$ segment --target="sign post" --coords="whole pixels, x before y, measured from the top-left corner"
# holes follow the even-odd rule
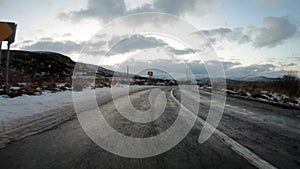
[[[6,67],[6,77],[5,86],[6,92],[8,95],[9,91],[9,68],[10,50],[10,45],[15,41],[15,37],[17,25],[15,23],[9,22],[0,22],[0,41],[2,45],[2,41],[7,41],[7,50]],[[0,60],[1,58],[1,54],[0,55]],[[0,46],[1,47],[1,44]],[[3,48],[0,48],[1,49]],[[1,53],[1,50],[0,52]]]
[[[7,51],[6,64],[6,74],[5,89],[7,94],[8,94],[10,90],[9,87],[9,66],[10,52],[10,45],[8,42],[8,46],[6,47],[8,47]]]

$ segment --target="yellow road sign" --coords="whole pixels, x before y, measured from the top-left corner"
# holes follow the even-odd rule
[[[15,38],[16,25],[15,23],[5,22],[0,22],[0,41],[8,41],[9,43],[13,43]]]

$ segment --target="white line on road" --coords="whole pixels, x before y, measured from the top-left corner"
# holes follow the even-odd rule
[[[208,126],[210,130],[214,131],[213,135],[220,139],[222,142],[238,154],[244,158],[250,163],[260,169],[277,169],[276,167],[264,160],[257,155],[228,136],[212,126],[199,117],[195,114],[193,113],[178,101],[175,97],[173,93],[174,92],[174,88],[171,92],[171,95],[174,100],[186,111],[197,117],[198,121],[204,126],[204,125]]]

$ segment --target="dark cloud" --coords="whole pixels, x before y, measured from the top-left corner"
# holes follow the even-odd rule
[[[255,47],[259,48],[266,47],[274,47],[278,45],[283,43],[286,40],[294,36],[297,32],[297,26],[294,24],[292,22],[288,17],[267,17],[263,18],[263,24],[266,26],[259,28],[254,26],[250,27],[249,28],[250,33],[253,37],[253,42]]]
[[[276,71],[276,66],[272,64],[251,65],[247,66],[242,66],[241,62],[233,61],[222,61],[220,66],[220,61],[209,61],[205,64],[200,61],[196,61],[184,62],[182,60],[174,59],[175,60],[157,59],[159,60],[143,61],[137,61],[131,60],[127,63],[123,63],[122,65],[130,65],[132,70],[143,70],[150,67],[165,70],[177,78],[184,78],[186,75],[186,69],[188,66],[196,77],[207,77],[208,75],[206,68],[213,70],[215,69],[218,70],[223,66],[225,73],[228,78],[236,79],[241,77],[258,76],[278,77],[283,73]],[[193,51],[188,49],[180,50],[171,48],[168,44],[161,40],[157,39],[153,37],[147,37],[140,35],[135,35],[129,37],[117,45],[112,47],[112,51],[119,54],[125,53],[136,50],[142,49],[157,48],[161,47],[165,49],[169,52],[178,55],[185,55]],[[61,53],[66,54],[70,54],[74,52],[80,52],[82,48],[84,43],[78,43],[70,41],[40,41],[28,44],[28,42],[18,45],[21,49],[37,51],[49,51]],[[103,46],[107,45],[108,47],[108,42],[103,41],[99,41],[86,46],[96,50],[87,50],[87,54],[90,54],[95,57],[101,55],[105,54],[106,51],[98,50]],[[295,66],[296,64],[292,63],[290,64],[286,64],[287,67],[291,66]],[[113,40],[118,39],[122,39],[114,37]]]
[[[70,33],[66,33],[61,36],[65,37],[69,37],[73,35]]]
[[[76,21],[91,17],[99,19],[103,21],[108,21],[116,17],[118,17],[122,15],[126,12],[126,6],[124,2],[124,0],[89,0],[86,8],[68,13],[60,13],[58,17],[64,20],[71,20]]]
[[[293,24],[291,20],[287,17],[266,17],[262,19],[265,26],[260,28],[253,26],[249,26],[245,31],[242,27],[232,28],[220,28],[196,32],[195,34],[202,33],[208,37],[212,43],[216,44],[225,40],[232,42],[236,42],[239,44],[252,43],[254,47],[258,48],[267,47],[274,47],[278,45],[283,43],[284,41],[297,35],[300,32],[298,32],[296,24]]]
[[[239,62],[237,62],[235,61],[236,62],[227,61],[222,61],[222,63],[224,70],[228,70],[233,67],[243,65]],[[214,65],[218,66],[220,62],[218,61],[209,61],[208,64],[213,65]]]
[[[166,47],[167,45],[164,41],[157,39],[153,37],[147,37],[140,35],[135,35],[128,37],[118,38],[116,37],[111,40],[114,41],[109,43],[112,45],[113,45],[109,54],[110,55],[126,53],[138,50],[145,49],[161,47]],[[114,44],[114,42],[117,42],[117,44]],[[122,40],[120,42],[120,39],[124,39]]]
[[[234,29],[226,28],[220,28],[208,30],[206,30],[200,31],[209,38],[213,43],[220,42],[226,40],[227,40],[230,42],[236,42],[240,44],[246,43],[250,42],[250,37],[249,39],[248,35],[244,34],[244,32],[243,28],[240,27],[236,28],[232,28]]]
[[[279,65],[283,67],[288,67],[297,66],[297,64],[293,63],[287,63],[279,62]]]
[[[25,50],[46,51],[52,51],[61,53],[66,54],[74,53],[75,52],[79,53],[83,49],[83,53],[97,57],[103,55],[110,56],[119,54],[123,54],[133,52],[139,50],[153,49],[155,48],[164,50],[169,53],[175,55],[183,55],[193,53],[192,49],[184,49],[180,50],[172,47],[162,40],[158,39],[154,37],[147,37],[143,35],[122,36],[118,36],[108,37],[105,35],[96,35],[91,41],[85,42],[81,42],[79,43],[71,41],[56,41],[51,38],[46,37],[42,38],[35,42],[33,41],[25,41],[18,44],[18,47]]]
[[[291,64],[287,64],[286,66],[291,67],[292,66],[296,66],[296,64],[294,63],[289,63]]]
[[[32,40],[24,40],[26,41],[22,41],[21,44],[31,44],[35,42]]]
[[[295,56],[287,58],[290,59],[294,61],[299,62],[300,60],[300,56],[298,57]],[[300,55],[299,53],[298,55]]]
[[[139,50],[153,49],[156,48],[160,50],[162,49],[163,50],[171,54],[176,55],[184,55],[189,54],[194,52],[190,49],[177,49],[170,46],[167,43],[160,39],[158,39],[154,37],[148,37],[143,35],[121,36],[114,36],[107,39],[104,35],[102,36],[99,35],[97,38],[92,39],[92,42],[89,42],[85,47],[87,48],[86,52],[91,53],[87,50],[98,50],[100,49],[108,51],[107,56],[109,56],[133,52]]]
[[[34,51],[47,51],[56,52],[60,53],[67,54],[75,52],[80,52],[80,51],[82,48],[82,44],[71,41],[55,41],[47,40],[43,40],[30,44],[19,44],[19,45],[21,48],[22,49]]]
[[[78,21],[87,18],[95,18],[101,21],[106,22],[118,17],[127,15],[139,12],[160,12],[167,13],[180,16],[188,13],[192,13],[196,12],[201,13],[205,13],[213,0],[200,0],[202,1],[194,0],[155,0],[147,3],[139,7],[132,9],[128,9],[124,0],[89,0],[86,8],[68,13],[61,13],[58,15],[60,19],[67,20]],[[145,20],[143,21],[148,21],[148,18],[140,18]],[[199,8],[202,6],[204,6],[203,8]]]
[[[51,41],[55,40],[51,37],[44,37],[39,40],[41,41]]]
[[[282,76],[282,73],[283,75],[284,71],[277,71],[276,68],[278,67],[272,64],[254,64],[246,66],[243,66],[241,63],[237,62],[224,61],[222,62],[224,69],[224,73],[225,71],[226,78],[233,79],[241,79],[245,78],[246,79],[250,77],[255,77],[262,76],[276,78]],[[208,65],[212,64],[216,64],[215,61],[210,62],[212,63],[207,63]],[[220,67],[215,66],[215,69],[217,69]]]
[[[194,53],[194,51],[190,49],[186,48],[187,49],[183,49],[181,50],[170,47],[167,49],[170,53],[177,55],[184,55]]]
[[[175,15],[180,15],[184,14],[188,12],[195,11],[198,2],[201,2],[201,4],[208,4],[212,1],[206,0],[201,1],[195,0],[155,0],[153,6],[156,11],[167,13]]]
[[[236,67],[226,70],[226,77],[228,78],[237,79],[235,78],[246,77],[262,76],[273,77],[279,77],[280,75],[281,74],[276,71],[275,70],[276,66],[272,64],[255,64],[247,66],[242,66]]]

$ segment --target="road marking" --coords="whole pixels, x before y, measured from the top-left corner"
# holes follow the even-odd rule
[[[174,88],[171,92],[171,95],[172,97],[176,102],[179,105],[186,111],[197,117],[198,121],[204,126],[205,124],[210,130],[214,131],[213,135],[220,139],[225,145],[226,145],[238,154],[244,158],[251,164],[255,166],[260,169],[277,169],[276,167],[264,160],[257,155],[228,136],[220,131],[209,124],[192,112],[178,101],[175,97],[173,91],[174,93]]]
[[[282,123],[275,121],[269,121],[269,123],[266,122],[262,119],[264,118],[259,118],[255,117],[255,114],[258,114],[251,111],[241,108],[237,106],[234,106],[226,104],[225,107],[225,109],[236,114],[241,115],[248,116],[248,117],[245,118],[252,118],[250,119],[255,120],[260,123],[267,125],[270,123],[273,125],[275,125],[277,127],[284,127],[282,128],[288,127],[288,129],[285,129],[283,130],[292,131],[296,133],[300,134],[300,130],[298,128],[287,126],[289,125],[284,125],[285,123],[282,124]],[[211,100],[210,100],[205,97],[203,98],[202,96],[201,98],[193,95],[197,92],[193,92],[185,91],[181,93],[183,93],[189,94],[188,95],[188,97],[192,98],[195,100],[202,100],[199,102],[204,103],[208,103],[210,104],[206,106],[208,106],[212,105]],[[208,93],[204,92],[207,94],[211,94],[212,93]],[[249,117],[249,114],[250,115],[252,116]],[[203,92],[202,90],[201,92]],[[201,96],[201,93],[200,94]]]

